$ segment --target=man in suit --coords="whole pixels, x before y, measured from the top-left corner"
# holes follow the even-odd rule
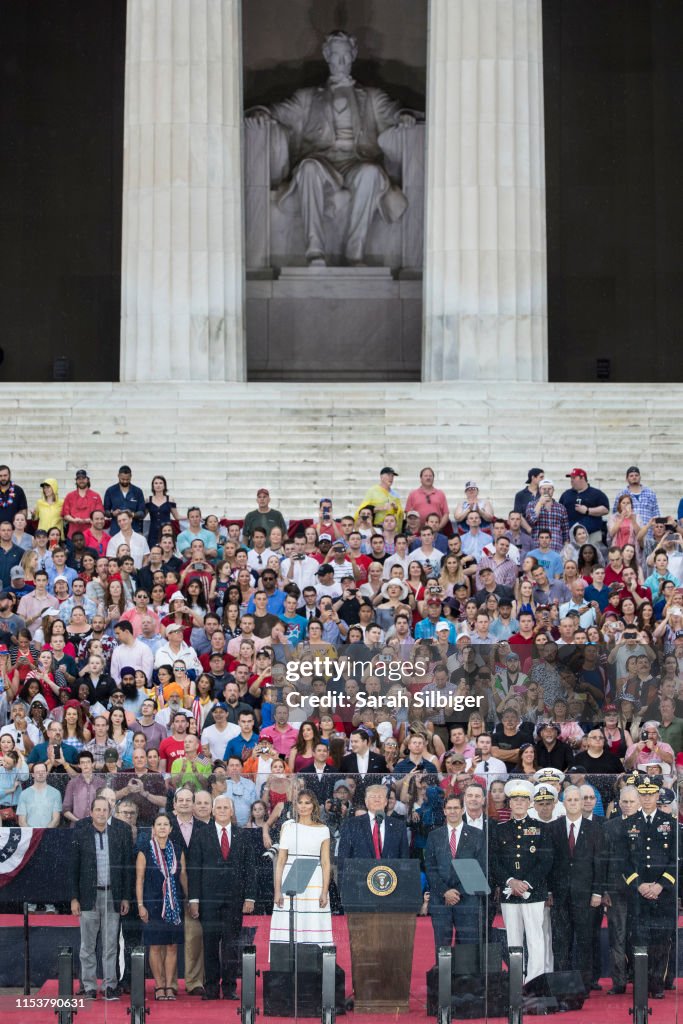
[[[474,943],[480,941],[480,924],[479,919],[480,897],[464,893],[452,864],[453,860],[469,859],[478,861],[482,871],[486,876],[486,855],[483,831],[466,825],[463,820],[463,797],[452,793],[447,799],[444,806],[446,824],[429,833],[425,849],[424,864],[430,894],[429,911],[432,919],[437,959],[440,947],[452,945],[454,930],[456,943]]]
[[[186,901],[184,915],[184,971],[185,987],[188,995],[204,996],[204,954],[201,922],[190,914],[190,906]],[[208,826],[194,817],[194,791],[188,787],[181,787],[175,791],[173,802],[172,829],[170,837],[176,849],[185,852],[186,862],[189,858],[189,849],[193,839],[199,831]],[[173,980],[172,988],[177,992],[177,974]]]
[[[343,757],[341,763],[341,772],[345,775],[353,775],[357,783],[354,798],[354,806],[363,807],[365,793],[368,786],[380,783],[382,776],[387,772],[387,766],[384,757],[370,750],[371,735],[366,729],[360,727],[353,730],[350,734],[350,742],[351,752]]]
[[[327,763],[330,753],[328,741],[320,740],[314,748],[314,760],[312,764],[302,769],[300,773],[305,788],[314,793],[321,808],[325,808],[326,803],[332,798],[334,786],[337,776],[336,770]]]
[[[103,994],[106,1001],[118,1000],[116,964],[120,916],[128,914],[133,884],[133,854],[131,829],[120,822],[117,828],[108,823],[110,808],[107,800],[102,796],[92,799],[90,823],[72,831],[70,877],[72,914],[80,918],[80,950],[81,988],[86,998],[97,998],[97,966],[96,949],[98,934],[101,939],[103,971]]]
[[[386,787],[379,785],[371,785],[365,791],[365,804],[368,813],[346,819],[341,831],[337,856],[340,885],[345,861],[349,858],[386,860],[409,857],[409,846],[406,825],[404,821],[385,816],[388,799]]]
[[[555,970],[567,971],[573,968],[580,971],[587,997],[591,991],[593,978],[593,935],[594,919],[602,902],[604,865],[602,831],[595,823],[583,817],[583,800],[579,787],[570,786],[565,789],[563,801],[567,816],[558,819],[549,825],[555,844],[556,855],[552,870],[551,885],[553,900],[551,913]]]
[[[223,794],[214,798],[212,821],[194,835],[189,847],[188,864],[189,905],[191,918],[201,920],[204,940],[205,988],[203,1000],[220,999],[220,985],[224,999],[237,999],[238,942],[241,931],[243,914],[253,914],[256,891],[256,865],[253,845],[244,831],[233,824],[234,808],[232,800]]]

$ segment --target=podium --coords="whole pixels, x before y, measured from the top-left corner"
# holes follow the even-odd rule
[[[341,893],[349,929],[355,1012],[388,1014],[408,1011],[417,912],[422,904],[419,862],[415,860],[396,860],[352,859],[344,864]]]

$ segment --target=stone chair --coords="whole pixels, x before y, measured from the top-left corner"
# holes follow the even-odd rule
[[[246,223],[246,272],[274,270],[284,267],[305,267],[305,244],[302,221],[295,198],[289,201],[286,210],[279,207],[276,201],[278,187],[289,174],[287,135],[278,123],[246,121],[244,127],[245,213]],[[397,222],[389,225],[376,213],[368,237],[364,261],[370,266],[390,268],[394,272],[401,270],[421,272],[423,257],[424,186],[425,168],[425,125],[390,128],[379,137],[385,155],[385,166],[391,178],[399,184],[408,200],[408,208]],[[347,212],[343,208],[335,218],[326,221],[326,251],[330,265],[341,265]]]

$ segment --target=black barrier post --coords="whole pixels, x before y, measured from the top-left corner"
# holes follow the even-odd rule
[[[73,1024],[74,1013],[78,1012],[74,1009],[73,982],[73,952],[71,947],[64,947],[59,950],[58,957],[58,997],[56,1013],[58,1024]]]
[[[146,1006],[145,977],[145,947],[135,947],[131,953],[131,979],[130,994],[131,1004],[127,1011],[131,1018],[131,1024],[145,1024],[145,1019],[150,1010]]]
[[[438,1024],[451,1024],[452,1018],[452,947],[440,947],[438,954],[438,1005],[437,1016]]]
[[[323,946],[322,951],[322,988],[321,1011],[321,1024],[335,1024],[336,1018],[336,946]]]
[[[254,945],[244,947],[242,955],[241,1007],[238,1012],[243,1024],[254,1024],[257,1012],[256,1005],[256,979],[258,975],[256,968],[256,949]]]
[[[31,992],[30,969],[30,954],[29,931],[29,919],[28,902],[23,902],[23,933],[24,955],[24,995],[28,996]]]
[[[633,1005],[629,1012],[634,1020],[634,1024],[646,1024],[651,1011],[649,1005],[648,982],[648,952],[646,947],[637,946],[633,950]]]
[[[523,982],[523,947],[509,947],[509,1024],[523,1024],[522,994]]]

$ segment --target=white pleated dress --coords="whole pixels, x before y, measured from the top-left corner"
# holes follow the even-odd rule
[[[321,910],[319,903],[322,887],[322,868],[320,864],[320,852],[323,842],[331,838],[328,827],[305,825],[289,820],[283,824],[280,837],[280,847],[288,850],[288,857],[283,874],[282,892],[285,893],[287,875],[294,860],[299,857],[316,857],[318,862],[310,882],[304,893],[294,898],[296,942],[331,945],[333,941],[329,900],[325,908]],[[270,942],[289,942],[289,898],[285,894],[283,908],[274,907],[271,921]]]

